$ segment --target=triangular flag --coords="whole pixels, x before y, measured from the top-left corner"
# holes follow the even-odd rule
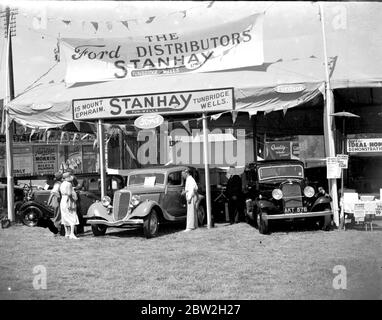
[[[183,18],[187,17],[186,16],[186,12],[188,11],[184,10],[183,11],[179,11],[183,14]]]
[[[231,113],[232,117],[232,121],[234,125],[235,124],[237,117],[238,112],[237,111],[232,111]]]
[[[146,22],[147,24],[152,22],[155,18],[155,16],[153,16],[149,18]]]
[[[98,144],[98,132],[96,132],[96,136],[93,144],[93,151],[95,149]]]
[[[224,113],[221,113],[213,115],[211,117],[212,120],[216,120],[221,117],[221,115]]]
[[[35,129],[32,129],[30,135],[30,139],[29,140],[31,143],[32,137],[34,135],[36,131]]]
[[[96,22],[92,21],[91,23],[95,29],[96,32],[98,29],[98,22]]]
[[[52,133],[52,131],[48,130],[46,134],[46,141],[48,144],[49,140],[49,139]]]
[[[71,22],[70,20],[62,20],[62,22],[66,25],[64,26],[68,28]]]
[[[80,131],[80,122],[78,121],[73,121],[73,123],[78,131]]]
[[[181,124],[185,127],[189,134],[190,133],[191,133],[189,122],[188,120],[184,120],[186,121],[181,121]]]
[[[112,31],[113,27],[112,22],[108,21],[106,21],[106,26],[109,32]]]
[[[210,2],[207,7],[207,8],[211,8],[214,2],[215,1],[210,1]]]
[[[84,31],[85,27],[86,21],[82,21],[81,24],[82,31]]]
[[[129,26],[127,21],[121,21],[122,24],[128,29],[129,29]]]
[[[285,116],[286,113],[288,108],[287,107],[283,107],[283,115]]]
[[[64,138],[65,135],[66,137],[66,132],[63,131],[61,134],[60,139],[60,144],[61,144]]]

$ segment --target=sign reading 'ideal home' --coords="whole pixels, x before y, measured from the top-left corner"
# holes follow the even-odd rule
[[[88,99],[73,100],[73,120],[86,120],[133,116],[151,113],[165,114],[184,113],[194,113],[224,111],[234,110],[234,97],[233,88],[218,89],[194,91],[174,92],[139,95],[132,95],[108,97]]]

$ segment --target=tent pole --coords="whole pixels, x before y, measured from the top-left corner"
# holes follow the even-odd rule
[[[257,152],[258,148],[257,139],[257,125],[256,121],[257,119],[257,115],[255,114],[252,119],[253,131],[253,138],[254,156],[254,163],[257,164]]]
[[[202,119],[203,125],[203,134],[204,138],[203,149],[204,158],[205,172],[206,195],[206,199],[207,219],[207,227],[208,229],[212,228],[211,206],[211,199],[210,186],[209,165],[209,161],[208,138],[208,134],[207,129],[208,131],[206,113],[203,113]]]
[[[101,200],[104,196],[108,195],[106,193],[106,177],[105,156],[105,144],[104,133],[103,120],[99,119],[98,122],[98,136],[99,152],[100,166],[101,188]]]
[[[15,222],[14,201],[14,188],[13,165],[13,133],[14,127],[12,122],[9,116],[9,111],[10,110],[6,109],[5,115],[6,147],[6,156],[7,190],[7,206],[8,218],[11,222]],[[6,87],[5,94],[6,96],[4,100],[4,108],[6,108],[8,103],[14,99],[14,89],[13,66],[12,41],[11,16],[11,10],[7,5],[6,10],[7,45],[6,54],[6,79],[5,83]]]
[[[326,93],[325,96],[324,119],[325,154],[329,157],[335,157],[335,144],[334,139],[335,123],[330,114],[334,113],[334,98],[333,93],[330,86],[330,79],[328,67],[327,49],[326,44],[325,25],[323,5],[320,1],[319,3],[319,7],[321,19],[321,23],[323,42],[324,59],[325,67],[325,74],[326,78],[325,83],[325,89]],[[335,225],[339,228],[339,217],[338,202],[337,179],[329,179],[329,191],[332,198],[333,218]]]

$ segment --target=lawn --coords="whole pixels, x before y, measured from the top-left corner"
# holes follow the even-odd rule
[[[94,237],[88,227],[79,240],[70,240],[60,237],[55,237],[46,229],[14,225],[7,229],[0,229],[1,272],[0,277],[0,299],[251,299],[382,299],[382,228],[376,228],[372,233],[361,230],[334,231],[298,230],[277,230],[270,235],[260,235],[257,230],[245,223],[230,225],[222,223],[211,229],[203,228],[187,233],[181,232],[183,226],[166,226],[158,238],[145,239],[139,230],[109,229],[104,237]],[[43,265],[47,272],[47,289],[36,290],[33,285],[34,267]],[[333,280],[337,275],[332,270],[337,264],[346,267],[347,289],[333,289]]]

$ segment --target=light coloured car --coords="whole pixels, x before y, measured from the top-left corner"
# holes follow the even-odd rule
[[[187,208],[186,199],[182,192],[184,188],[185,181],[182,177],[182,172],[187,168],[191,169],[192,175],[196,177],[197,173],[195,169],[185,166],[160,166],[148,168],[131,170],[128,175],[126,187],[115,192],[112,201],[110,197],[106,196],[101,200],[91,205],[88,210],[86,217],[88,223],[91,224],[93,235],[100,236],[105,234],[108,227],[129,228],[143,228],[144,235],[148,238],[157,236],[160,225],[164,223],[179,222],[185,222],[187,215]],[[197,207],[197,212],[199,225],[204,224],[206,219],[205,198],[202,194],[198,194]]]

